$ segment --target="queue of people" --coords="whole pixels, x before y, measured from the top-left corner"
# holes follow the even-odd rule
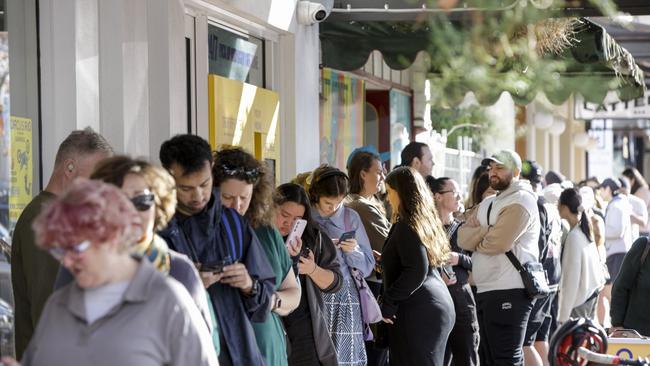
[[[556,172],[544,173],[534,161],[523,161],[515,151],[503,150],[484,160],[472,177],[466,202],[459,182],[447,177],[432,177],[434,158],[427,144],[411,143],[402,151],[402,165],[387,173],[380,154],[371,146],[354,150],[344,171],[326,164],[276,187],[265,164],[244,149],[226,146],[214,152],[206,140],[194,135],[176,135],[162,144],[159,157],[163,167],[126,156],[117,156],[103,137],[88,129],[74,132],[60,145],[50,183],[25,209],[16,226],[12,250],[12,275],[16,305],[16,355],[21,365],[118,364],[165,365],[548,365],[548,338],[559,325],[574,317],[589,318],[613,329],[626,327],[650,336],[650,317],[644,309],[648,295],[648,212],[650,191],[643,177],[631,167],[620,177],[575,187]],[[4,358],[4,364],[19,365],[16,360]]]

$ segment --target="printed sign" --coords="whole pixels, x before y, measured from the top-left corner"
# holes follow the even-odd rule
[[[11,167],[11,175],[9,201],[9,217],[11,222],[15,223],[25,207],[32,199],[32,185],[33,181],[32,172],[32,123],[31,119],[22,118],[11,116],[10,121]]]
[[[591,103],[586,101],[580,96],[576,94],[575,107],[575,118],[584,120],[603,119],[629,119],[650,118],[650,91],[647,91],[643,97],[628,101],[620,101],[615,92],[609,92],[602,104]]]

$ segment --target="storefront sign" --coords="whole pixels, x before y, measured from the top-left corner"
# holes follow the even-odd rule
[[[226,77],[233,80],[246,81],[251,67],[258,68],[258,59],[256,54],[258,46],[257,45],[242,38],[235,34],[214,26],[210,26],[208,36],[209,48],[208,46],[209,67],[210,73]]]
[[[602,104],[596,104],[584,101],[581,96],[576,96],[575,109],[575,118],[584,120],[601,119],[627,119],[650,118],[650,90],[643,97],[624,102],[619,100],[615,92],[610,92],[607,96]]]
[[[345,170],[348,156],[354,149],[363,145],[364,128],[365,90],[365,81],[330,69],[324,68],[322,72],[322,95],[324,100],[321,105],[320,122],[320,161],[337,167]]]
[[[32,129],[32,123],[31,119],[22,118],[11,116],[10,121],[11,170],[9,202],[9,217],[11,222],[15,223],[25,207],[32,199]]]

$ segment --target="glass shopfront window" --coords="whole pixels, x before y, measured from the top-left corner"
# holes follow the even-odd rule
[[[230,79],[242,81],[260,87],[265,87],[265,71],[264,48],[264,40],[259,38],[254,37],[220,25],[208,24],[208,43],[209,73],[225,77]]]
[[[9,47],[6,16],[6,0],[0,1],[0,147],[0,238],[6,242],[10,242],[10,237],[9,233],[12,226],[12,220],[10,218],[10,207],[12,192],[12,154],[11,141],[12,133],[10,120],[9,95],[10,88],[9,65]]]

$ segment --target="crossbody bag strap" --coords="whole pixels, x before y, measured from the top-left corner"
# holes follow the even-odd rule
[[[487,212],[487,223],[489,227],[490,225],[490,217],[494,201],[490,202]]]
[[[511,250],[510,250],[505,253],[505,254],[519,273],[523,271],[523,268],[520,262]]]

